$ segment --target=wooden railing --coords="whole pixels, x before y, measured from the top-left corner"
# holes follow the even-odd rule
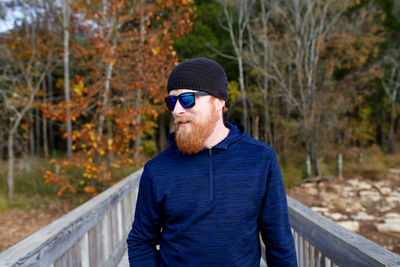
[[[19,243],[0,254],[0,266],[46,266],[63,267],[116,266],[119,262],[126,249],[126,238],[134,217],[134,213],[141,170],[132,174],[115,185],[37,232]]]
[[[126,238],[133,219],[141,170],[132,174],[98,196],[82,205],[19,243],[0,254],[0,266],[57,266],[117,266],[126,248]],[[299,267],[332,266],[400,266],[400,256],[352,232],[345,229],[334,222],[304,206],[288,196],[289,214],[295,240]],[[265,266],[265,256],[263,255],[261,266]]]
[[[298,261],[299,266],[355,266],[359,267],[364,266],[400,266],[400,256],[355,233],[348,230],[342,227],[333,221],[313,211],[292,198],[288,197],[289,216],[294,235]]]

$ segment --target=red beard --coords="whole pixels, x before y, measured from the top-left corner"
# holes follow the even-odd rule
[[[192,154],[196,153],[203,149],[205,145],[205,142],[212,133],[216,125],[219,118],[214,105],[207,119],[202,123],[195,120],[197,119],[190,117],[185,117],[187,116],[176,118],[174,121],[175,133],[175,137],[178,148],[181,152]],[[188,121],[192,124],[188,127],[180,127],[178,123],[186,122]],[[192,129],[187,129],[190,127]]]

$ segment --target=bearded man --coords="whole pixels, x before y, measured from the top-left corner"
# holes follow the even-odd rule
[[[175,132],[169,135],[171,146],[159,155],[145,164],[140,182],[134,222],[128,238],[128,253],[131,266],[176,266],[260,266],[260,234],[266,246],[266,255],[268,266],[297,266],[296,255],[288,215],[286,195],[278,162],[275,153],[271,147],[246,135],[244,127],[240,125],[223,121],[223,112],[228,95],[228,84],[225,72],[216,62],[205,58],[195,58],[181,63],[170,74],[167,87],[169,96],[164,100],[174,119]]]

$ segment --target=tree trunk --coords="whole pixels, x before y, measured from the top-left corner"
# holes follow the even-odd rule
[[[41,130],[40,132],[40,112],[38,108],[36,108],[34,109],[35,115],[35,149],[36,155],[39,155],[41,151],[40,142],[41,137],[40,134]]]
[[[70,19],[69,0],[63,0],[63,17],[64,39],[64,86],[65,100],[67,103],[66,111],[67,121],[66,119],[67,127],[67,156],[70,161],[72,157],[72,132],[71,111],[69,106],[70,98],[70,90],[69,79],[70,81],[69,72],[69,31],[68,27],[70,26]]]
[[[141,7],[140,12],[140,40],[138,49],[139,53],[140,62],[141,66],[139,71],[140,75],[140,77],[144,78],[143,67],[144,67],[145,61],[142,50],[145,42],[146,32],[145,24],[146,18],[144,12],[144,1],[142,0],[140,2]],[[139,148],[142,146],[141,133],[139,132],[136,137],[135,146],[136,152],[137,150],[136,154],[137,156],[139,152]],[[137,91],[136,101],[135,105],[137,109],[141,108],[139,106],[141,102],[142,94],[142,88],[139,88]],[[136,118],[136,124],[139,128],[140,127],[141,121],[141,114],[139,114]],[[144,81],[142,84],[144,85]]]
[[[0,128],[0,160],[3,160],[4,158],[4,154],[3,150],[4,146],[3,142],[4,134],[4,130],[3,132],[2,128]]]
[[[389,142],[389,152],[390,154],[394,154],[396,153],[396,149],[395,130],[396,112],[396,105],[395,100],[393,100],[391,106],[391,114],[390,123]]]
[[[10,128],[8,139],[8,167],[9,165],[7,181],[8,189],[8,199],[11,200],[14,196],[14,164],[15,160],[14,145],[14,140],[16,132],[21,121],[23,115],[26,111],[26,109],[24,109],[22,113],[20,113],[16,114],[16,118],[17,117]],[[31,106],[31,100],[28,106]]]
[[[42,134],[43,140],[43,147],[44,157],[47,158],[49,157],[48,141],[47,126],[47,118],[44,116],[42,116],[42,128],[43,136]],[[47,87],[46,80],[43,85],[43,103],[46,104],[47,104]]]
[[[269,108],[268,95],[269,89],[268,78],[266,74],[264,74],[263,81],[263,94],[264,116],[264,134],[265,142],[269,144],[272,140],[271,135],[271,129],[269,112]],[[263,69],[265,73],[269,73],[269,67],[268,69],[269,62],[268,51],[269,53],[268,35],[265,33],[263,36]],[[267,20],[268,20],[264,1],[262,0],[261,3],[261,8],[262,14],[261,18],[263,27],[263,29],[267,30],[268,29]]]
[[[14,163],[15,159],[13,146],[14,140],[14,133],[10,131],[8,139],[8,176],[7,180],[8,188],[8,199],[11,200],[14,196]]]
[[[239,77],[239,81],[240,89],[242,97],[241,99],[242,101],[242,106],[243,110],[242,117],[242,123],[247,130],[248,126],[247,121],[248,117],[247,100],[244,82],[244,78],[243,61],[242,57],[239,53],[238,57]]]
[[[252,123],[252,132],[253,138],[256,138],[254,139],[259,140],[259,121],[260,117],[258,115],[254,115],[256,116],[253,116]]]
[[[49,135],[49,148],[52,154],[55,150],[55,144],[54,125],[52,121],[53,120],[50,120],[48,121]],[[53,104],[53,80],[52,75],[50,72],[48,75],[49,89],[49,91],[48,96],[49,94],[49,99],[48,99],[50,104]]]
[[[29,120],[29,145],[30,143],[29,149],[30,147],[29,153],[32,157],[35,153],[35,145],[34,130],[33,121],[32,110],[29,110],[29,116],[28,114]]]

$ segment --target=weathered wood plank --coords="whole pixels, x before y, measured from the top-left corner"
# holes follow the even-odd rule
[[[137,190],[142,170],[138,170],[112,187],[60,218],[14,246],[0,253],[0,266],[49,266],[54,262],[71,247],[87,232],[103,218],[104,214],[114,207],[120,200],[133,191]]]
[[[111,251],[114,251],[118,244],[118,221],[117,206],[115,206],[110,212],[111,216],[110,217],[110,235],[112,238],[112,243],[111,241],[112,247]]]
[[[88,233],[89,251],[90,262],[90,267],[93,267],[100,266],[101,260],[101,253],[102,245],[101,247],[100,237],[99,233],[101,232],[101,224],[98,224],[92,228]]]
[[[84,267],[89,267],[89,250],[88,237],[88,233],[85,233],[83,237],[82,237],[80,241],[81,255],[81,266]]]
[[[391,252],[371,241],[342,227],[331,220],[313,211],[307,207],[291,198],[288,197],[289,216],[292,227],[305,239],[309,242],[337,265],[342,266],[400,266],[400,256]]]
[[[116,240],[121,241],[124,237],[123,225],[122,212],[122,204],[123,200],[117,204],[117,216],[118,232],[118,236],[117,234],[118,239]]]
[[[309,251],[309,244],[303,237],[303,245],[304,251],[303,249],[304,257],[304,266],[311,266],[310,263],[309,258],[310,260]]]
[[[81,263],[81,252],[80,254],[81,249],[80,242],[78,242],[75,244],[69,249],[54,263],[54,267],[67,267],[74,266],[78,267],[82,266]]]
[[[105,261],[109,256],[110,252],[110,245],[109,226],[109,213],[107,213],[104,217],[101,224],[102,224],[101,241],[103,248],[102,252],[103,258],[102,256],[101,262]]]

